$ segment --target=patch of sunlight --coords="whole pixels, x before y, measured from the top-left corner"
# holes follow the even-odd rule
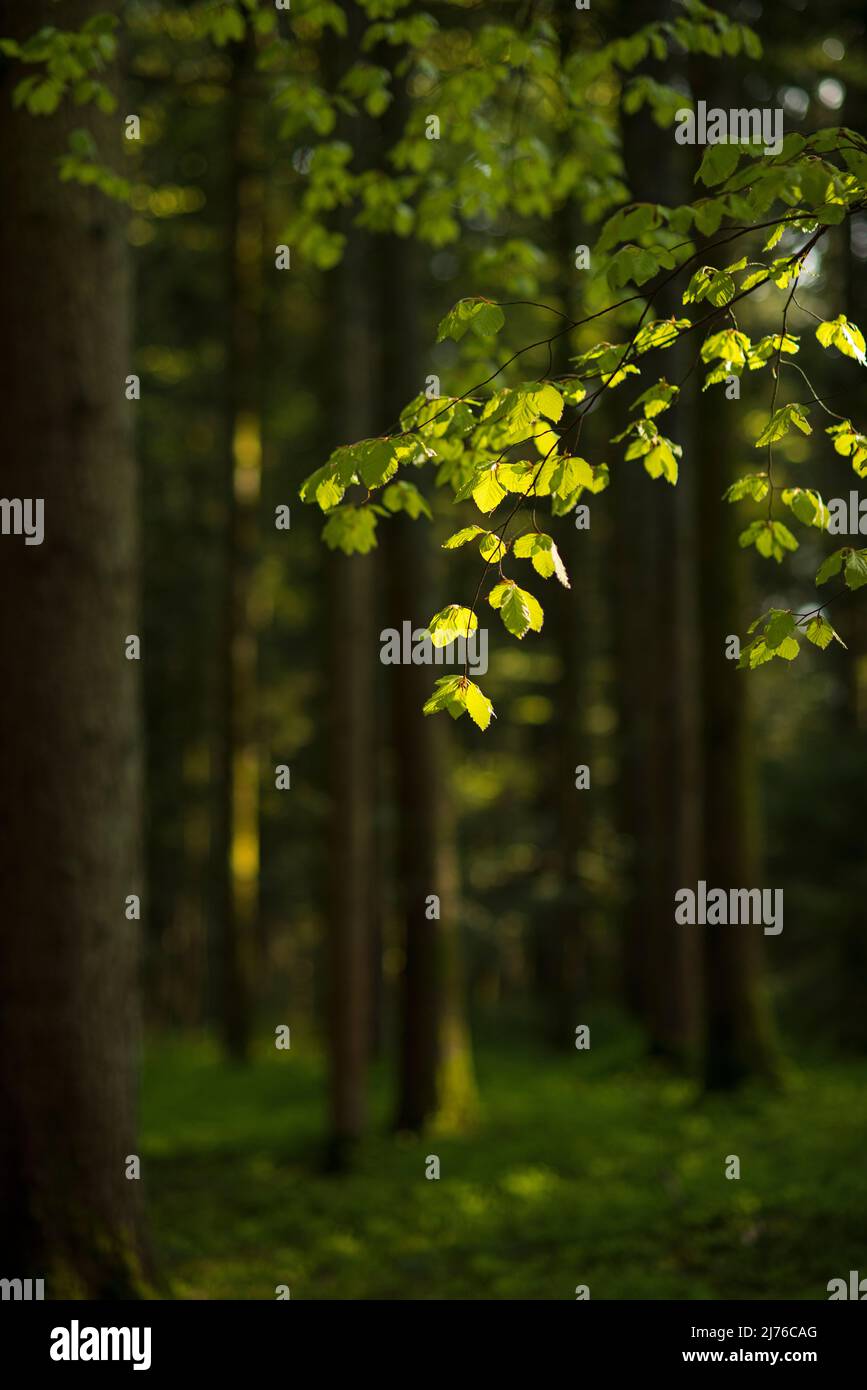
[[[232,867],[233,877],[240,882],[247,882],[255,880],[258,871],[259,861],[259,844],[257,835],[248,831],[236,831],[232,844]]]
[[[436,1134],[454,1134],[464,1132],[475,1124],[479,1115],[479,1103],[468,1043],[459,1024],[447,1017],[444,1021],[442,1042],[443,1056],[438,1072],[437,1083],[440,1102],[433,1129]]]
[[[324,1243],[324,1248],[330,1253],[356,1259],[363,1254],[363,1246],[359,1240],[348,1232],[337,1232],[328,1237]]]
[[[451,1201],[464,1217],[477,1218],[483,1216],[490,1208],[490,1199],[482,1194],[478,1188],[462,1182],[452,1185],[450,1192]]]
[[[738,1211],[751,1216],[762,1208],[762,1199],[757,1195],[751,1192],[738,1190],[735,1194],[734,1204]]]
[[[501,1186],[512,1195],[528,1199],[537,1199],[554,1193],[560,1184],[559,1176],[548,1169],[539,1166],[513,1170],[501,1180]]]
[[[691,1138],[696,1139],[704,1138],[710,1136],[712,1130],[712,1126],[708,1117],[704,1115],[697,1114],[685,1117],[684,1128]]]
[[[255,475],[255,495],[258,495],[258,478],[261,468],[262,449],[259,417],[249,412],[239,413],[236,421],[233,442],[234,457],[237,469],[250,472]],[[238,489],[238,479],[236,471],[235,484]]]
[[[660,1090],[660,1098],[663,1104],[672,1108],[679,1108],[687,1103],[692,1097],[694,1093],[694,1084],[688,1080],[673,1080],[663,1084]]]
[[[553,713],[553,705],[551,700],[544,696],[538,695],[526,695],[514,701],[511,710],[513,719],[518,723],[537,726],[543,725],[549,722]]]
[[[706,1170],[707,1161],[707,1154],[703,1151],[698,1150],[691,1152],[682,1152],[677,1161],[677,1170],[683,1178],[697,1177]]]

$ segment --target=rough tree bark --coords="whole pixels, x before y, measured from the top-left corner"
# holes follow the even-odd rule
[[[739,520],[735,510],[719,500],[736,475],[737,450],[733,436],[735,402],[728,401],[719,387],[704,393],[699,404],[699,526],[700,532],[699,605],[701,632],[701,725],[704,795],[704,834],[701,875],[710,887],[759,887],[756,771],[750,748],[747,678],[725,656],[725,635],[742,632],[747,606],[743,598],[746,565],[737,543]],[[702,927],[705,1018],[704,1080],[708,1089],[726,1089],[753,1075],[772,1077],[775,1071],[774,1050],[760,976],[760,928],[741,925]]]
[[[48,1297],[130,1297],[142,1289],[143,1254],[138,1182],[125,1178],[125,1157],[136,1152],[135,1082],[138,1045],[137,924],[125,917],[125,896],[141,892],[139,663],[125,657],[125,638],[140,631],[137,604],[136,474],[132,444],[133,403],[124,398],[129,359],[130,284],[122,213],[98,192],[57,182],[56,160],[83,113],[69,105],[47,120],[11,110],[11,88],[22,72],[5,63],[0,86],[0,195],[5,212],[0,224],[0,310],[16,341],[0,379],[0,410],[5,428],[4,489],[9,497],[44,498],[46,535],[42,546],[25,547],[21,536],[0,536],[0,724],[5,731],[4,774],[6,810],[0,848],[5,917],[0,938],[0,1246],[9,1275],[45,1277]],[[6,0],[0,6],[0,33],[19,38],[58,20],[57,6],[43,0],[25,6]],[[121,120],[87,111],[87,123],[109,162],[122,137]],[[75,29],[96,13],[121,8],[104,0],[68,0],[59,22]]]
[[[626,777],[634,782],[627,799],[636,850],[633,888],[629,906],[627,979],[634,1003],[648,1030],[651,1053],[682,1061],[695,1037],[697,965],[694,943],[674,921],[674,894],[694,869],[699,805],[696,797],[697,731],[689,713],[698,687],[695,615],[688,579],[694,525],[694,476],[699,466],[693,450],[689,407],[680,399],[659,419],[662,432],[684,447],[683,468],[675,491],[666,481],[633,476],[624,483],[631,493],[622,513],[629,531],[623,537],[623,548],[643,547],[646,553],[627,562],[631,591],[622,648],[631,688],[623,692],[627,742]],[[675,204],[690,198],[689,171],[683,167],[682,150],[644,114],[624,120],[624,151],[631,192],[637,200]],[[692,348],[680,343],[651,363],[647,370],[676,384],[687,374]],[[651,317],[665,318],[680,312],[682,287],[678,281],[656,293]],[[629,15],[630,29],[659,15],[656,0],[642,0]],[[645,66],[657,80],[666,80],[657,63]],[[641,470],[640,461],[619,466]]]
[[[738,475],[737,401],[726,399],[721,385],[702,392],[697,371],[690,382],[694,402],[697,469],[698,593],[701,781],[703,805],[700,875],[710,887],[758,887],[760,866],[757,761],[751,746],[748,678],[724,655],[727,634],[743,634],[749,606],[745,598],[749,567],[736,539],[742,524],[736,509],[721,500],[726,489]],[[701,928],[704,1018],[704,1083],[709,1090],[731,1088],[750,1077],[775,1078],[777,1059],[762,977],[760,927],[729,925]],[[712,103],[718,98],[735,101],[716,64],[698,60],[690,72],[691,85]]]

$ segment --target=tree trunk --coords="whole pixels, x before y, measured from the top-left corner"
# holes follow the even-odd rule
[[[640,783],[630,793],[631,828],[636,844],[628,939],[632,955],[628,972],[630,993],[648,1031],[651,1052],[677,1061],[685,1058],[695,1033],[696,960],[692,942],[674,920],[674,895],[693,865],[695,852],[697,730],[689,712],[697,687],[695,616],[688,583],[684,584],[694,526],[694,474],[698,465],[691,448],[690,413],[680,399],[657,420],[662,433],[683,446],[683,466],[676,490],[664,481],[632,476],[624,482],[634,495],[626,501],[624,551],[641,544],[647,554],[630,562],[631,598],[624,643],[632,688],[625,695],[627,724],[625,738],[632,741],[626,774]],[[692,196],[681,149],[671,141],[661,147],[655,127],[645,114],[624,120],[624,150],[630,189],[636,199],[678,204]],[[693,349],[687,341],[650,360],[645,373],[645,386],[657,375],[676,385],[686,374]],[[665,318],[681,311],[680,282],[657,293],[651,316]],[[658,16],[659,5],[643,0],[629,16],[630,27]],[[646,67],[659,80],[666,80],[656,63]],[[638,461],[619,465],[624,469],[642,469]]]
[[[48,1297],[130,1297],[143,1287],[139,1183],[124,1176],[126,1156],[136,1153],[135,1080],[139,1040],[137,984],[138,929],[124,914],[127,894],[141,894],[139,664],[125,657],[126,636],[140,633],[137,599],[136,473],[131,439],[135,404],[124,397],[129,360],[130,283],[122,213],[98,192],[57,181],[56,159],[84,118],[109,161],[121,138],[122,121],[66,105],[48,120],[11,110],[11,89],[24,72],[4,62],[0,107],[2,204],[0,307],[16,343],[0,377],[0,405],[6,436],[4,489],[7,495],[44,499],[45,537],[42,545],[26,547],[22,536],[0,536],[0,721],[7,735],[4,766],[8,811],[0,844],[5,913],[0,945],[0,1242],[6,1274],[45,1277]],[[0,6],[0,34],[21,38],[58,20],[57,7],[45,0],[25,6],[5,0]],[[60,22],[74,29],[96,14],[121,7],[102,0],[69,0]]]
[[[735,403],[726,399],[721,386],[702,394],[698,408],[699,533],[701,537],[699,581],[703,776],[704,792],[704,839],[701,875],[709,887],[758,887],[756,772],[749,746],[748,677],[724,656],[726,635],[743,633],[747,608],[743,598],[747,559],[736,543],[740,523],[735,509],[720,500],[734,478],[738,450],[733,437]],[[739,925],[697,927],[703,934],[704,991],[706,1014],[704,1078],[708,1089],[726,1089],[753,1075],[773,1075],[774,1057],[759,971],[760,927]]]
[[[466,1020],[459,924],[460,885],[453,805],[449,797],[449,731],[441,717],[425,718],[421,710],[443,668],[402,664],[388,668],[392,710],[392,740],[398,829],[395,862],[398,921],[405,961],[401,982],[399,1083],[396,1128],[418,1131],[435,1116],[445,1128],[458,1129],[473,1116],[476,1101],[469,1031]],[[417,247],[402,238],[387,241],[382,258],[382,320],[395,302],[402,306],[401,333],[383,323],[383,417],[389,424],[424,386],[425,374],[419,339],[421,316]],[[432,542],[427,521],[399,515],[385,524],[390,625],[400,631],[402,622],[410,619],[414,628],[425,626],[436,607]],[[404,112],[399,90],[392,115],[398,123]],[[429,915],[428,899],[439,898],[439,917]]]
[[[258,752],[256,734],[257,639],[252,608],[252,574],[256,552],[256,511],[260,495],[261,451],[259,400],[259,260],[248,254],[249,243],[261,242],[261,184],[255,165],[260,100],[248,91],[253,59],[250,37],[241,45],[232,45],[232,72],[227,102],[228,150],[225,279],[226,366],[223,453],[223,547],[220,597],[221,631],[215,770],[214,901],[217,1022],[224,1050],[233,1061],[246,1061],[250,1043],[253,958],[255,953],[259,846],[258,823]]]
[[[373,741],[374,737],[373,668],[377,647],[374,619],[374,566],[370,556],[335,553],[328,560],[329,778],[331,806],[328,925],[328,1025],[330,1068],[330,1114],[329,1161],[334,1168],[344,1168],[367,1123],[367,1077],[370,1047],[371,939],[370,925],[374,792]],[[336,366],[333,400],[334,445],[370,436],[374,428],[374,404],[378,375],[375,293],[371,285],[372,241],[343,215],[340,228],[347,238],[342,262],[329,279],[332,312],[329,337]],[[365,22],[357,5],[347,9],[348,35],[329,55],[335,79],[353,60]],[[352,121],[351,130],[359,166],[364,168],[370,134],[365,122]],[[338,134],[348,139],[348,127],[339,123]]]
[[[724,655],[727,635],[744,634],[749,608],[746,599],[748,560],[736,540],[743,524],[737,509],[722,500],[724,492],[740,472],[735,424],[739,404],[726,398],[721,384],[702,393],[700,368],[691,376],[689,387],[695,413],[695,471],[697,478],[698,590],[701,776],[703,806],[700,875],[709,888],[758,887],[760,870],[757,759],[750,746],[749,677]],[[770,1018],[761,978],[761,927],[745,925],[700,926],[704,1009],[704,1083],[709,1090],[730,1089],[749,1077],[775,1078],[777,1065]],[[719,66],[697,59],[690,75],[692,84],[710,103],[723,96]],[[725,102],[737,97],[726,87]]]
[[[589,669],[598,635],[594,626],[594,547],[601,543],[599,534],[577,529],[571,514],[560,521],[557,543],[570,579],[571,589],[565,590],[556,580],[548,583],[545,602],[546,628],[560,658],[560,678],[554,688],[555,711],[543,734],[543,755],[547,773],[540,784],[538,813],[543,826],[542,876],[553,883],[555,896],[538,904],[535,937],[537,978],[542,1008],[542,1031],[547,1042],[558,1051],[573,1044],[575,1027],[586,1020],[582,1012],[587,1000],[587,920],[592,903],[580,873],[578,852],[588,844],[592,823],[590,790],[577,789],[575,767],[586,764],[592,769],[585,715],[589,694]],[[588,239],[570,203],[559,211],[554,227],[560,265],[571,267],[576,245]],[[561,306],[575,319],[582,317],[581,271],[573,270]],[[554,347],[551,375],[567,374],[575,348],[567,334]],[[578,452],[594,458],[590,438],[597,415],[585,420]],[[589,494],[581,500],[593,504]]]

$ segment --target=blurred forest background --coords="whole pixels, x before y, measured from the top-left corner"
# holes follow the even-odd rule
[[[357,58],[365,16],[347,0],[345,34],[301,3],[276,23],[301,25],[295,72],[269,71],[266,34],[203,29],[197,5],[41,3],[0,5],[3,36],[120,12],[124,93],[114,114],[11,112],[9,61],[3,79],[5,322],[19,360],[41,374],[51,403],[14,373],[4,393],[8,490],[29,496],[53,457],[67,481],[45,474],[46,546],[2,559],[4,665],[53,667],[64,696],[38,694],[37,675],[2,696],[10,822],[3,866],[11,920],[51,919],[52,972],[10,927],[3,977],[41,1002],[57,1050],[93,1068],[93,1089],[59,1057],[6,1060],[2,1106],[54,1155],[33,1159],[57,1209],[50,1240],[12,1212],[26,1179],[9,1130],[0,1154],[6,1248],[84,1296],[151,1288],[171,1297],[336,1298],[571,1298],[580,1283],[595,1297],[825,1297],[826,1282],[867,1259],[865,897],[862,808],[867,777],[867,617],[857,595],[834,619],[847,646],[743,674],[724,658],[724,640],[769,606],[808,606],[822,549],[808,534],[783,568],[737,548],[738,516],[718,499],[742,467],[771,383],[745,381],[739,403],[688,380],[672,432],[684,447],[677,489],[619,462],[584,531],[555,523],[573,588],[548,596],[543,634],[516,645],[490,623],[491,729],[420,715],[438,671],[380,663],[380,634],[475,591],[478,556],[439,550],[466,512],[428,488],[434,519],[393,516],[370,555],[345,557],[322,544],[320,511],[298,501],[299,484],[338,444],[387,430],[432,373],[455,395],[491,371],[490,346],[435,345],[436,323],[463,294],[540,301],[578,317],[607,300],[573,254],[627,198],[688,202],[697,158],[603,71],[585,93],[587,131],[555,128],[512,76],[459,119],[484,129],[515,180],[496,219],[461,204],[461,140],[434,145],[441,177],[415,235],[397,235],[371,194],[366,204],[321,208],[326,235],[299,233],[298,212],[315,147],[325,136],[350,142],[354,169],[376,169],[414,111],[435,111],[438,87],[466,62],[481,23],[549,24],[564,53],[624,36],[667,11],[663,2],[418,5],[442,26],[425,62],[404,63],[405,45],[381,42],[369,60],[386,71],[390,103],[359,89],[333,131],[320,126],[308,79],[334,90]],[[635,70],[723,106],[783,107],[787,130],[867,126],[863,7],[852,0],[744,0],[720,8],[761,35],[763,57],[696,55]],[[867,322],[867,218],[834,227],[810,262],[800,301],[815,314]],[[674,927],[673,893],[698,882],[785,890],[784,933]],[[141,895],[144,1066],[139,1139],[125,1079],[138,1051],[130,951],[114,946],[102,966],[75,932],[133,933],[121,904]],[[144,1192],[149,1256],[105,1256],[69,1209],[76,1186],[107,1213]],[[81,125],[131,189],[126,202],[56,179],[55,158]],[[800,435],[780,445],[792,477],[805,459],[823,497],[846,496],[857,481],[844,460]],[[814,390],[840,411],[863,392],[856,364],[820,351],[809,362]],[[69,445],[87,392],[113,405],[99,456]],[[626,412],[618,395],[588,418],[584,453],[603,460]],[[126,634],[140,633],[143,737],[126,717]],[[51,856],[76,822],[97,847],[58,878]],[[509,318],[511,348],[550,333],[550,315],[522,307]],[[754,335],[778,330],[777,295],[757,292],[740,325]],[[114,251],[75,221],[82,198],[119,228]],[[88,642],[72,642],[110,592],[116,611]],[[59,760],[67,809],[48,813],[31,784],[56,787]],[[64,497],[79,537],[50,548]],[[595,342],[593,324],[558,344],[561,360]],[[144,810],[141,844],[123,820],[140,791]],[[139,480],[116,462],[132,429]],[[141,1184],[123,1179],[126,1155],[142,1156]],[[141,140],[122,139],[125,113],[140,115]],[[95,1179],[109,1152],[122,1181]],[[35,1121],[21,1093],[49,1097]],[[140,376],[141,400],[124,398],[127,374]],[[742,1161],[740,1182],[723,1176],[730,1154]],[[440,1181],[424,1178],[429,1154],[441,1160]],[[328,234],[347,236],[339,261]]]

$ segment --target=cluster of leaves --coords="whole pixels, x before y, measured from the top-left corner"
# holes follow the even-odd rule
[[[630,342],[599,342],[572,359],[573,373],[556,379],[524,381],[494,389],[487,395],[412,401],[402,414],[400,435],[342,447],[305,484],[301,495],[328,510],[353,483],[365,486],[367,495],[340,507],[343,549],[356,549],[356,515],[369,515],[364,544],[371,543],[379,510],[371,496],[402,467],[434,463],[436,485],[451,488],[456,503],[472,502],[483,521],[464,526],[445,542],[447,550],[477,543],[485,569],[496,576],[486,600],[499,613],[507,631],[519,639],[542,628],[543,610],[536,597],[504,571],[504,561],[529,559],[537,575],[570,583],[553,538],[536,523],[536,503],[547,502],[554,518],[575,510],[585,492],[598,493],[608,484],[608,466],[579,456],[582,417],[602,390],[613,390],[642,370],[644,357],[667,348],[702,325],[709,327],[697,355],[708,367],[704,390],[742,374],[770,368],[774,381],[772,405],[754,444],[768,451],[767,468],[738,479],[726,492],[727,501],[768,502],[767,515],[748,524],[739,542],[778,562],[799,543],[787,525],[772,514],[777,491],[796,522],[823,530],[828,524],[828,509],[817,492],[808,488],[776,488],[772,481],[772,448],[792,430],[811,435],[810,405],[795,400],[777,404],[781,360],[799,353],[800,337],[788,331],[787,314],[807,254],[838,217],[864,204],[867,165],[852,173],[866,146],[850,131],[823,132],[822,147],[842,150],[845,169],[807,178],[800,155],[809,142],[777,158],[756,160],[748,194],[725,194],[736,201],[719,213],[742,214],[744,196],[764,216],[771,202],[784,204],[774,219],[766,219],[765,259],[748,262],[745,256],[721,268],[706,263],[693,268],[681,298],[697,317],[649,318],[655,288],[644,294],[644,308]],[[689,239],[676,250],[659,242],[662,227],[672,225],[676,214],[655,206],[631,205],[608,219],[599,241],[610,253],[604,273],[613,285],[650,280],[657,286],[690,269],[700,254]],[[676,484],[682,449],[660,429],[660,419],[676,400],[680,387],[661,376],[631,402],[636,415],[611,442],[625,444],[625,462],[640,459],[649,476]],[[750,668],[779,655],[788,660],[797,654],[799,618],[773,611],[753,626],[742,664]],[[440,323],[438,339],[490,338],[504,330],[503,307],[482,298],[460,300]],[[781,331],[753,341],[737,324],[732,305],[764,284],[772,284],[785,298]],[[858,327],[841,315],[816,329],[817,343],[865,365],[864,339]],[[860,475],[867,466],[867,440],[850,422],[840,417],[826,432]],[[861,586],[862,553],[844,548],[822,566],[817,583],[841,571],[848,588]],[[466,636],[476,624],[475,609],[453,604],[432,619],[431,635],[455,621]],[[807,639],[823,649],[837,635],[818,610],[805,626]],[[463,712],[450,685],[447,698],[437,696],[426,709]],[[786,231],[805,238],[787,255],[772,254]],[[532,524],[510,532],[511,522],[529,508]],[[699,175],[707,182],[721,171],[704,163]],[[654,239],[652,250],[624,238]],[[728,158],[727,179],[739,163]],[[676,218],[681,233],[689,218]],[[767,186],[756,204],[756,187]],[[753,230],[750,222],[734,235]]]
[[[652,22],[627,38],[574,44],[568,26],[531,6],[518,25],[498,13],[464,22],[465,0],[443,0],[444,18],[399,0],[359,0],[364,22],[335,65],[327,49],[349,36],[346,9],[332,0],[298,0],[279,12],[269,0],[198,0],[188,5],[155,3],[137,19],[152,36],[225,48],[252,33],[257,66],[267,76],[279,137],[305,153],[295,165],[297,214],[280,235],[306,263],[326,270],[341,258],[345,237],[333,224],[337,212],[365,230],[413,237],[435,248],[456,242],[467,223],[502,227],[512,214],[546,220],[567,203],[578,207],[587,226],[601,224],[586,285],[588,306],[617,295],[579,322],[562,321],[544,345],[570,331],[581,332],[581,346],[566,376],[521,379],[517,368],[490,392],[484,390],[533,344],[506,357],[496,345],[507,324],[502,305],[480,295],[461,299],[440,323],[438,336],[501,365],[477,388],[449,398],[416,397],[402,413],[398,433],[342,445],[304,483],[301,496],[325,513],[324,542],[353,555],[373,549],[379,523],[397,511],[428,518],[431,508],[413,475],[430,466],[436,483],[479,517],[446,540],[447,550],[476,545],[491,585],[486,600],[515,638],[541,631],[544,617],[540,601],[503,567],[516,563],[546,581],[570,582],[553,536],[536,521],[538,505],[561,519],[609,484],[609,465],[580,454],[582,420],[601,394],[642,375],[647,358],[704,329],[696,358],[706,366],[704,390],[769,367],[774,383],[770,413],[754,444],[767,451],[766,467],[737,479],[725,497],[768,507],[741,532],[740,543],[780,562],[799,542],[773,511],[777,495],[798,524],[825,530],[829,510],[814,489],[777,487],[773,478],[773,448],[793,430],[810,436],[813,401],[778,401],[781,362],[798,354],[801,340],[788,327],[788,310],[807,256],[828,229],[867,204],[867,141],[844,126],[787,135],[777,156],[747,144],[708,144],[697,173],[698,195],[679,207],[628,201],[614,110],[588,96],[599,84],[620,90],[627,114],[644,108],[665,128],[686,102],[681,92],[633,69],[650,56],[660,62],[685,54],[760,57],[756,34],[697,0],[684,0],[679,17]],[[38,70],[21,78],[14,99],[36,115],[53,111],[64,97],[110,110],[112,96],[99,74],[116,55],[115,20],[94,18],[76,34],[45,28],[24,44],[4,41],[3,53]],[[676,401],[681,384],[653,374],[629,406],[634,415],[611,441],[653,478],[677,483],[682,447],[664,432],[664,414]],[[503,235],[479,251],[474,268],[488,281],[535,294],[544,257],[526,236]],[[394,75],[409,78],[410,104],[390,133],[378,168],[359,160],[340,130],[347,120],[376,123],[392,111]],[[762,285],[784,296],[781,330],[753,342],[736,321],[736,305]],[[101,166],[87,131],[76,131],[61,172],[122,198],[130,188]],[[468,713],[483,728],[492,717],[487,698],[464,677],[440,681],[426,712]],[[842,315],[818,326],[817,343],[865,366],[865,342],[859,328]],[[837,417],[826,433],[859,476],[867,474],[867,437],[848,419]],[[470,634],[477,622],[474,604],[450,604],[430,622],[433,641]],[[793,630],[773,611],[745,651],[792,655]],[[624,308],[636,324],[627,342],[587,341],[587,324]],[[683,316],[655,319],[651,310],[660,288],[683,275]],[[759,259],[714,257],[708,238],[721,250],[740,237],[765,232]],[[858,587],[862,552],[843,550],[825,562],[849,586]],[[825,647],[825,620],[817,613],[807,638]],[[432,109],[443,116],[433,140],[429,124]]]
[[[36,70],[19,79],[13,90],[13,105],[26,109],[32,116],[52,115],[68,94],[79,107],[93,102],[103,113],[113,113],[116,103],[113,94],[99,76],[117,55],[116,17],[109,14],[91,16],[78,31],[62,30],[52,26],[44,26],[23,43],[0,37],[0,53]]]
[[[584,206],[592,222],[626,197],[617,133],[610,117],[590,95],[597,84],[625,85],[624,105],[633,112],[646,104],[655,119],[667,124],[684,98],[674,88],[629,73],[649,54],[663,61],[689,52],[721,57],[762,51],[755,33],[696,0],[685,0],[678,19],[651,23],[631,37],[585,46],[571,44],[574,15],[551,16],[532,7],[521,17],[475,15],[472,26],[460,26],[466,0],[445,0],[443,17],[397,0],[361,0],[370,22],[359,43],[358,57],[335,83],[326,80],[324,66],[310,59],[324,29],[345,38],[347,21],[338,6],[300,1],[289,22],[290,37],[275,36],[262,60],[280,81],[276,98],[283,138],[312,142],[296,215],[285,234],[309,261],[328,269],[342,254],[343,236],[328,225],[328,214],[337,207],[353,207],[356,224],[377,231],[413,236],[436,248],[458,241],[463,220],[476,219],[492,226],[506,212],[547,220],[568,202]],[[341,116],[380,118],[393,105],[392,76],[394,70],[412,72],[415,100],[396,142],[380,168],[354,171],[351,149],[338,133]],[[529,294],[543,253],[523,236],[490,245],[479,255],[478,270],[510,277],[516,291]],[[532,95],[521,120],[510,119],[509,139],[503,140],[503,92],[511,88]],[[431,112],[443,115],[434,140],[428,122]],[[636,261],[650,278],[652,261],[645,255]]]
[[[742,669],[753,669],[776,658],[791,661],[796,658],[800,651],[799,635],[805,636],[808,641],[823,651],[834,641],[846,646],[831,624],[817,611],[810,614],[798,616],[787,610],[772,609],[753,622],[748,630],[753,639],[743,647],[738,665]]]

